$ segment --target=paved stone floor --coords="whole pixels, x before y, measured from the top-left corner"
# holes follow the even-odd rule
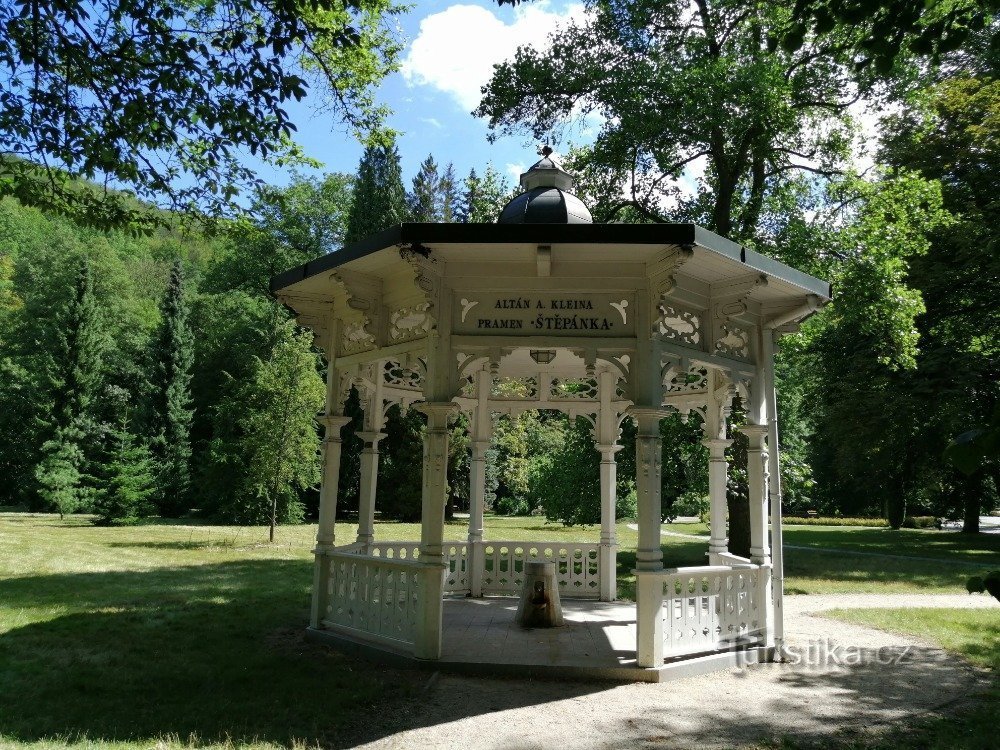
[[[636,635],[634,603],[609,603],[593,601],[563,599],[562,604],[566,626],[558,628],[524,629],[514,622],[518,602],[516,598],[492,598],[478,599],[446,599],[444,603],[444,617],[442,662],[482,663],[520,665],[543,664],[594,669],[634,668]]]

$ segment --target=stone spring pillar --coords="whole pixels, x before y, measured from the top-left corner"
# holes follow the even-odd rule
[[[658,667],[663,664],[662,571],[663,567],[660,540],[661,520],[661,459],[662,443],[659,428],[662,411],[652,408],[638,408],[631,411],[638,425],[636,441],[636,484],[638,504],[637,517],[639,527],[636,572],[637,600],[637,666],[642,667]]]
[[[421,571],[420,592],[415,635],[415,657],[425,659],[439,659],[441,654],[441,639],[443,612],[444,556],[443,544],[445,507],[448,489],[447,483],[449,435],[447,421],[456,406],[453,402],[428,402],[416,406],[428,419],[424,439],[420,560],[425,565]]]

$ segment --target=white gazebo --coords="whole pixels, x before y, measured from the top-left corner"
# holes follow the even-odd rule
[[[497,224],[401,224],[273,278],[272,291],[315,335],[329,360],[323,465],[310,635],[344,644],[447,666],[473,665],[545,670],[633,679],[662,679],[667,673],[770,657],[782,641],[781,521],[773,363],[774,341],[830,299],[830,285],[692,224],[593,224],[585,206],[573,195],[570,176],[547,154],[520,178],[524,191],[505,208]],[[590,421],[601,460],[601,530],[592,543],[493,541],[483,524],[486,466],[494,415],[553,408]],[[660,419],[671,410],[699,417],[708,449],[711,530],[706,566],[665,570],[661,552]],[[418,409],[427,416],[422,471],[422,522],[420,543],[374,539],[374,523],[379,444],[387,410],[395,404]],[[624,419],[635,421],[638,543],[635,604],[616,603],[615,458]],[[736,394],[747,405],[748,469],[751,557],[738,557],[727,551],[727,414]],[[358,535],[347,542],[334,539],[344,402],[353,386],[361,395],[364,419]],[[524,564],[535,560],[554,561],[569,627],[530,637],[512,625]],[[450,415],[467,413],[472,447],[469,530],[465,542],[444,542]]]

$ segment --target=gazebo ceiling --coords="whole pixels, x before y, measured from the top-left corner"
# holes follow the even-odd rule
[[[785,301],[811,293],[824,301],[831,299],[830,284],[738,244],[694,224],[433,224],[405,223],[390,228],[271,278],[271,291],[276,294],[300,293],[319,296],[329,292],[328,272],[345,267],[386,278],[403,265],[398,250],[408,249],[449,265],[475,264],[486,277],[517,277],[535,266],[539,249],[546,248],[551,258],[552,277],[560,277],[560,264],[573,264],[574,277],[590,262],[596,267],[613,263],[619,277],[642,277],[662,254],[683,246],[694,251],[679,273],[697,283],[713,285],[757,272],[768,277],[768,283],[755,289],[752,297],[760,303]]]

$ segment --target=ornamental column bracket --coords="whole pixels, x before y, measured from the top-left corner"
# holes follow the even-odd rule
[[[380,278],[361,272],[340,268],[329,275],[331,279],[339,284],[346,293],[346,305],[347,309],[341,337],[341,349],[346,355],[377,348],[385,344],[385,318],[382,307],[382,298],[383,286]]]
[[[439,307],[441,288],[441,278],[444,272],[442,264],[432,257],[430,250],[418,244],[414,244],[400,247],[399,252],[400,256],[408,265],[413,275],[413,283],[427,304],[425,312],[430,320],[429,329],[436,329],[439,316]]]
[[[654,322],[652,326],[652,334],[662,333],[661,325],[667,313],[665,309],[668,305],[668,297],[677,286],[676,274],[683,265],[694,256],[693,245],[679,245],[666,250],[656,258],[654,262],[649,265],[651,286],[654,293],[655,309],[653,314]]]

